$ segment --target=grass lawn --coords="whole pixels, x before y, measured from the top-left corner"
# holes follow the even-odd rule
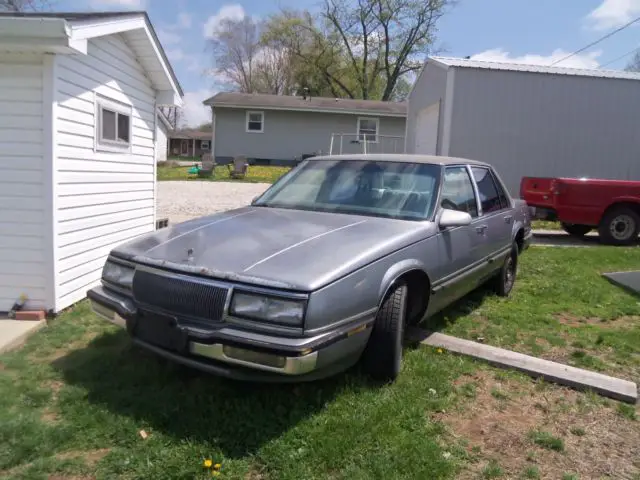
[[[182,167],[158,166],[157,171],[157,180],[162,181],[172,180],[215,181],[248,182],[253,183],[273,183],[291,169],[289,167],[267,166],[249,166],[247,174],[244,179],[231,179],[229,173],[228,167],[224,165],[215,166],[215,173],[212,177],[203,179],[199,178],[195,175],[191,175],[186,172],[192,167]]]
[[[560,223],[561,222],[542,220],[532,220],[532,228],[535,230],[562,230]]]
[[[218,478],[256,479],[491,478],[640,478],[640,425],[637,408],[533,380],[519,374],[497,370],[468,359],[426,347],[407,347],[402,374],[394,385],[378,386],[369,382],[356,369],[327,381],[296,385],[258,385],[228,381],[180,367],[131,346],[125,333],[92,315],[85,301],[51,321],[49,327],[33,336],[23,349],[0,357],[0,478],[75,478],[213,478],[211,470],[203,469],[203,459],[222,464]],[[640,264],[640,250],[608,247],[577,249],[532,247],[522,258],[518,282],[511,299],[500,299],[484,291],[476,292],[433,320],[431,326],[456,335],[564,361],[640,381],[640,301],[598,277],[600,271],[623,269]]]

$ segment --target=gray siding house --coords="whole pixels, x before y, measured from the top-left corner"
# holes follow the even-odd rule
[[[620,71],[592,70],[490,62],[455,58],[433,57],[428,59],[419,76],[408,99],[406,139],[406,152],[466,157],[489,162],[497,168],[512,194],[518,194],[520,181],[523,176],[553,177],[557,176],[620,179],[640,179],[640,137],[639,131],[640,99],[640,74]]]
[[[312,97],[284,96],[222,92],[203,102],[212,107],[213,132],[211,149],[217,163],[229,163],[235,156],[246,156],[251,164],[290,164],[308,154],[329,153],[333,135],[333,154],[363,152],[365,138],[368,152],[402,153],[404,149],[406,103]]]

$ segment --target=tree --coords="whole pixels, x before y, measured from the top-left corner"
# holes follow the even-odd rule
[[[257,22],[247,16],[239,20],[227,18],[221,21],[210,42],[215,64],[215,72],[222,82],[231,84],[241,92],[252,93],[256,90],[254,71],[255,62],[259,49],[260,38]]]
[[[43,10],[47,7],[50,6],[50,2],[46,0],[0,0],[0,11],[11,12],[18,12],[39,11]]]
[[[353,98],[391,100],[405,86],[402,82],[406,75],[419,70],[426,54],[433,53],[437,23],[454,0],[324,0],[321,12],[318,17],[306,12],[283,11],[269,20],[263,38],[280,38],[286,45],[297,63],[314,72],[313,79],[323,81],[334,96]]]
[[[640,51],[636,51],[632,58],[625,68],[625,70],[635,72],[640,72]]]

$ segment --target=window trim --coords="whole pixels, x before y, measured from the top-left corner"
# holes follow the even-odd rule
[[[379,143],[379,133],[380,121],[379,117],[358,117],[357,120],[357,129],[356,127],[358,141],[364,141],[359,137],[361,136],[360,129],[360,125],[362,120],[373,120],[376,125],[376,129],[375,140],[370,140],[366,139],[367,143]]]
[[[245,123],[245,127],[246,133],[264,133],[264,124],[265,118],[264,111],[248,111],[250,110],[246,111]],[[251,130],[249,129],[250,117],[251,114],[259,114],[261,117],[261,129],[259,130]]]
[[[479,217],[492,215],[500,213],[511,207],[509,198],[504,187],[499,184],[497,178],[493,171],[493,169],[487,166],[481,165],[469,165],[468,167],[474,186],[474,190],[476,191],[477,203],[479,207]],[[498,195],[498,200],[501,206],[500,195],[498,189],[499,185],[505,194],[505,198],[507,199],[507,205],[497,210],[493,210],[485,213],[480,195],[479,188],[473,172],[473,168],[486,170],[492,181]]]
[[[467,164],[452,164],[446,165],[442,168],[442,178],[440,184],[440,189],[437,200],[436,210],[438,211],[445,208],[441,206],[442,200],[442,195],[445,184],[445,178],[447,169],[458,168],[462,168],[467,174],[471,183],[473,193],[475,201],[477,213],[476,216],[471,215],[472,221],[474,221],[481,217],[482,215],[481,205],[479,201],[479,196],[476,183],[471,170],[470,166]]]
[[[96,94],[95,99],[94,143],[94,151],[101,151],[119,153],[130,153],[132,146],[132,131],[133,123],[132,106],[100,95]],[[103,138],[103,115],[104,109],[115,113],[116,139],[118,136],[118,115],[122,115],[127,116],[129,120],[128,125],[128,142]]]

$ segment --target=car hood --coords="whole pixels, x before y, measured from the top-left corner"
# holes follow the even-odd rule
[[[112,255],[139,263],[210,277],[300,291],[313,291],[381,257],[435,233],[434,223],[397,220],[355,215],[260,207],[245,207],[186,222],[145,235],[118,247],[112,251]]]

